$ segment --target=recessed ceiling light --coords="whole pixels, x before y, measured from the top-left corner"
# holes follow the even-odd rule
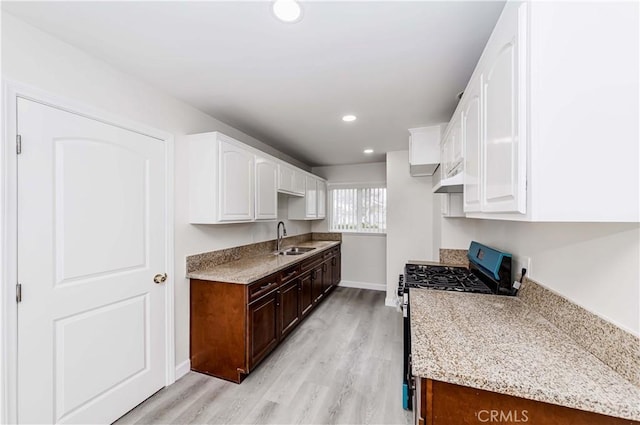
[[[369,149],[365,149],[363,152],[366,154],[371,154],[375,151],[373,149],[367,148]]]
[[[297,1],[293,0],[277,0],[273,3],[272,8],[273,12],[276,17],[283,22],[292,23],[299,21],[301,17],[302,11],[300,6]]]
[[[342,120],[346,122],[351,122],[356,120],[358,118],[354,115],[346,115],[342,117]]]

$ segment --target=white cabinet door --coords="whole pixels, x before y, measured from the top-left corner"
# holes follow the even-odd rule
[[[476,212],[481,210],[481,187],[480,183],[481,169],[481,151],[482,147],[481,138],[481,105],[479,81],[475,80],[468,85],[467,90],[467,95],[462,108],[462,131],[464,167],[464,189],[463,193],[464,201],[464,212]]]
[[[319,180],[317,180],[317,218],[325,218],[326,214],[326,182]]]
[[[273,220],[277,219],[277,182],[278,168],[275,163],[264,158],[256,157],[255,160],[255,207],[255,216],[256,220]],[[292,177],[292,173],[289,175]]]
[[[451,130],[449,129],[443,140],[441,148],[441,168],[442,178],[446,178],[450,174],[452,163],[452,147]]]
[[[450,153],[449,151],[450,159],[449,176],[453,176],[460,172],[462,161],[462,141],[461,118],[461,114],[458,113],[453,119],[450,135]]]
[[[292,168],[282,164],[278,164],[278,191],[283,191],[281,192],[289,193],[293,192],[293,187],[294,171]]]
[[[483,66],[481,75],[483,92],[484,112],[483,185],[482,210],[489,212],[525,212],[525,187],[526,181],[524,161],[519,160],[524,153],[524,132],[520,132],[520,120],[523,116],[520,110],[520,92],[524,93],[524,85],[520,79],[520,66],[519,37],[524,37],[524,19],[519,19],[517,7],[504,10],[514,16],[502,16],[492,34],[491,47]],[[523,3],[521,9],[527,6]]]
[[[250,221],[254,219],[254,155],[243,149],[223,141],[224,142],[220,142],[219,169],[219,187],[220,191],[219,198],[219,221]]]
[[[293,183],[292,192],[297,195],[304,196],[306,189],[306,179],[304,174],[297,170],[293,170]]]
[[[317,217],[317,192],[316,179],[310,176],[306,176],[306,181],[305,204],[305,214],[307,218],[313,218]]]

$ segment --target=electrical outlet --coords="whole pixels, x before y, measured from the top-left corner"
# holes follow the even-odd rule
[[[526,276],[531,276],[531,261],[530,257],[522,256],[512,256],[513,279],[520,280],[522,268],[526,268],[527,270]]]

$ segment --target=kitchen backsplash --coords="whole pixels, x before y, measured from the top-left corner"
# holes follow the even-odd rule
[[[547,319],[585,349],[635,385],[640,386],[640,338],[620,328],[530,279],[526,278],[518,294],[520,299]]]
[[[312,235],[312,240],[317,240],[338,241],[342,241],[342,233],[332,232],[313,232]]]
[[[468,250],[464,249],[442,249],[442,247],[439,251],[439,262],[444,264],[459,265],[463,265],[468,268],[468,260],[467,256]]]
[[[276,239],[262,242],[208,252],[187,256],[186,260],[187,264],[187,274],[197,270],[207,269],[217,265],[237,260],[244,257],[262,255],[276,250]],[[312,240],[323,240],[342,241],[342,233],[326,233],[309,233],[287,237],[283,238],[282,247],[292,246]]]

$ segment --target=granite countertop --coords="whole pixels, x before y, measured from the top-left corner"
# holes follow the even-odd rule
[[[449,292],[420,289],[411,289],[410,297],[412,366],[414,375],[421,377],[530,399],[627,419],[640,420],[640,389],[581,347],[556,327],[516,297]]]
[[[311,247],[316,249],[309,252],[296,256],[274,255],[274,253],[260,254],[255,256],[242,258],[237,260],[214,266],[207,269],[195,270],[187,274],[188,278],[240,284],[248,284],[295,264],[301,261],[340,244],[342,242],[336,241],[321,241],[313,240],[308,242],[297,243],[296,246],[303,247]],[[286,246],[281,249],[288,249]]]

